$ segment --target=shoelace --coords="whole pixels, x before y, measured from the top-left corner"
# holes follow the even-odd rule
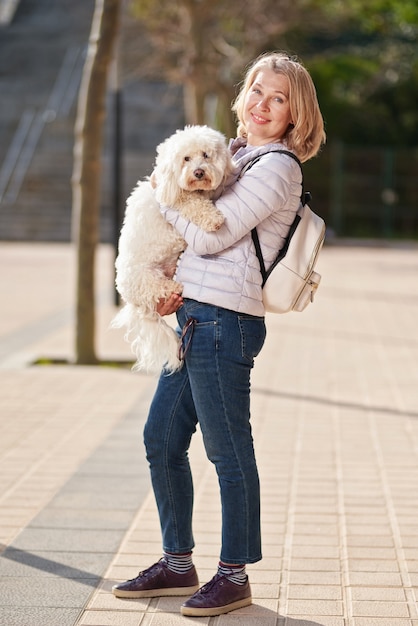
[[[200,590],[201,593],[209,593],[213,588],[220,580],[221,579],[226,579],[226,577],[221,575],[217,573],[210,581],[203,586]]]
[[[139,572],[137,576],[134,578],[129,580],[128,582],[130,582],[134,581],[138,578],[142,576],[146,576],[154,570],[156,566],[160,564],[161,562],[165,562],[164,559],[161,559],[161,560],[144,570]]]

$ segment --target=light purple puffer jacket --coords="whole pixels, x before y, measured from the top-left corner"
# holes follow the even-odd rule
[[[215,204],[225,216],[225,222],[217,232],[207,233],[183,218],[173,209],[162,207],[161,211],[167,221],[173,225],[187,242],[188,246],[181,258],[177,269],[176,280],[184,285],[183,296],[246,314],[264,317],[265,311],[262,301],[261,274],[251,235],[252,228],[257,228],[266,268],[273,262],[286,237],[300,204],[302,176],[299,165],[290,156],[271,151],[286,148],[283,144],[276,143],[258,147],[240,147],[233,157],[238,170],[234,182],[226,188]],[[246,164],[258,155],[264,156],[237,180],[238,175]]]

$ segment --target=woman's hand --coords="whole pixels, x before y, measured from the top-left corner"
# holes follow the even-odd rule
[[[158,314],[161,316],[169,315],[176,312],[183,304],[183,299],[181,295],[176,293],[172,293],[168,299],[161,298],[158,302],[156,309]]]

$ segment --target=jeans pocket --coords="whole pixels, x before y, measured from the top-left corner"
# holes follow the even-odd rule
[[[241,337],[241,343],[242,357],[252,363],[254,358],[258,355],[262,348],[266,337],[266,330],[264,318],[258,318],[240,315],[238,319]]]

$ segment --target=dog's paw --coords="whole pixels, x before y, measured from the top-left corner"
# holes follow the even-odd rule
[[[168,299],[171,294],[175,293],[181,295],[183,290],[183,285],[169,278],[166,278],[161,280],[158,286],[158,295],[157,300],[164,299]]]
[[[219,230],[225,221],[225,217],[224,216],[220,211],[216,211],[216,215],[214,218],[214,230]]]
[[[214,210],[208,213],[201,217],[198,225],[204,230],[208,232],[215,231],[220,229],[225,220],[224,216],[219,210]]]
[[[175,293],[181,295],[183,291],[183,285],[175,281],[172,281],[173,287],[172,292],[170,293]]]

